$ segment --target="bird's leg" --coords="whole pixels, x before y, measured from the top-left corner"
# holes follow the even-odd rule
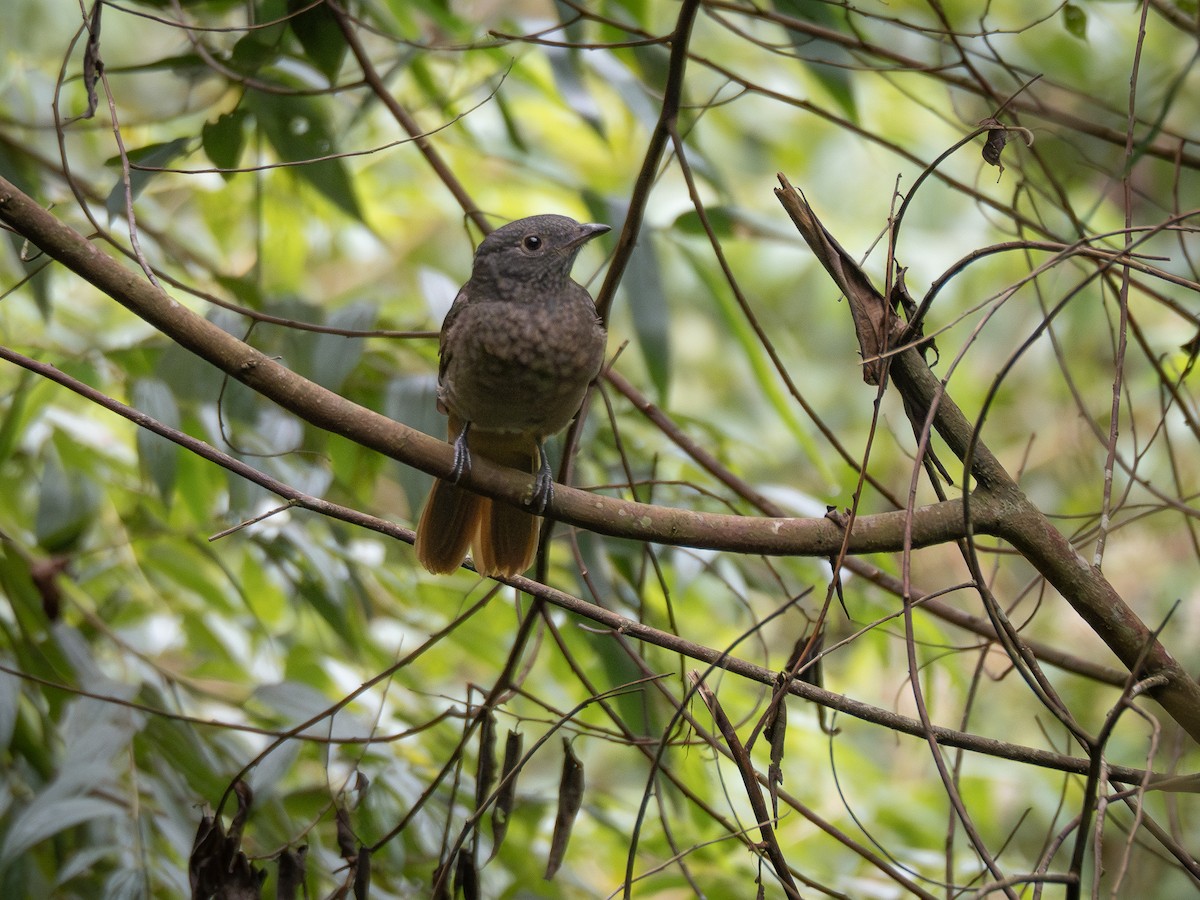
[[[554,485],[553,473],[543,442],[538,441],[537,445],[540,461],[540,466],[535,478],[533,490],[529,501],[529,505],[533,512],[539,515],[543,513],[553,497]]]
[[[471,456],[468,444],[468,433],[471,425],[470,421],[466,421],[453,444],[454,456],[451,474],[449,479],[451,483],[457,484],[463,476],[468,474],[471,469]]]

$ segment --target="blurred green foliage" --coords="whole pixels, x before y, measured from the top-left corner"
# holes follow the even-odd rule
[[[1129,346],[1121,365],[1117,484],[1104,571],[1153,628],[1182,600],[1163,639],[1197,670],[1196,396],[1190,380],[1198,318],[1195,232],[1163,228],[1168,217],[1200,206],[1196,150],[1200,74],[1184,5],[1151,2],[1132,127],[1127,109],[1140,10],[1117,3],[781,3],[705,3],[694,30],[678,129],[705,216],[700,216],[673,150],[657,171],[640,238],[609,323],[616,368],[729,470],[798,516],[852,504],[860,481],[822,427],[898,499],[908,495],[915,441],[898,400],[883,398],[876,432],[848,313],[772,196],[778,171],[802,188],[832,234],[884,284],[889,217],[925,166],[1017,94],[1001,120],[1031,129],[1033,146],[1013,132],[999,172],[981,161],[982,137],[943,161],[911,201],[894,252],[914,296],[960,265],[926,320],[951,392],[971,417],[987,411],[982,437],[1089,559],[1098,526],[1121,321],[1119,297],[1086,260],[1051,258],[1028,244],[961,264],[976,249],[1011,240],[1121,248],[1128,213],[1142,255],[1176,280],[1140,277],[1129,296]],[[0,892],[3,897],[177,897],[189,894],[188,859],[203,811],[219,809],[227,827],[238,805],[225,796],[240,775],[254,794],[240,844],[275,889],[280,852],[306,845],[310,896],[326,896],[347,879],[336,816],[349,823],[348,853],[373,844],[371,897],[425,896],[443,851],[470,819],[480,747],[464,724],[501,672],[530,598],[481,584],[468,572],[437,579],[416,568],[409,545],[308,512],[287,509],[214,541],[210,537],[280,506],[280,499],[57,386],[5,362],[0,382]],[[84,19],[67,0],[9,0],[0,32],[0,172],[87,235],[104,229],[124,248],[131,233],[175,297],[311,380],[440,438],[433,398],[436,348],[432,335],[469,268],[477,231],[363,74],[333,14],[323,3],[135,0],[102,8],[100,108],[86,120]],[[514,676],[522,687],[498,708],[498,731],[522,730],[531,749],[505,842],[481,873],[484,897],[611,896],[632,853],[633,896],[750,896],[761,862],[734,835],[757,835],[736,771],[673,713],[694,663],[552,609]],[[638,2],[475,4],[393,0],[349,6],[360,49],[490,223],[551,211],[622,226],[661,104],[677,4]],[[0,344],[44,362],[309,494],[411,525],[428,477],[297,420],[211,368],[12,236],[0,257]],[[800,815],[801,806],[885,856],[933,895],[947,875],[976,888],[989,877],[960,831],[946,850],[949,805],[924,743],[838,716],[832,738],[793,700],[783,787],[797,799],[778,826],[791,865],[844,896],[906,896],[906,884]],[[546,582],[645,623],[778,670],[823,603],[828,564],[646,546],[557,528]],[[933,721],[1020,744],[1069,750],[998,650],[934,617],[917,616],[916,653]],[[610,493],[705,511],[752,511],[612,390],[589,410],[574,480]],[[1032,871],[1079,808],[1081,779],[967,754],[959,788],[984,839],[1011,873]],[[833,605],[823,670],[830,690],[913,715],[903,622],[898,597],[850,576],[844,613]],[[1100,643],[1018,558],[995,554],[992,588],[1028,636],[1108,664]],[[1181,897],[1194,883],[1150,840],[1125,848],[1133,814],[1121,807],[1106,819],[1103,889]],[[584,804],[561,872],[543,881],[565,733],[588,771]],[[1112,762],[1194,771],[1195,748],[1127,713],[1108,748]],[[982,615],[955,547],[914,554],[912,583]],[[1118,698],[1115,688],[1052,668],[1055,688],[1090,729]],[[712,682],[732,720],[749,731],[770,691],[727,675]],[[1144,808],[1196,847],[1195,803],[1156,793]],[[597,292],[616,234],[587,247],[575,275]],[[654,777],[638,741],[671,742]],[[889,497],[867,486],[861,513],[892,509]],[[630,843],[645,792],[654,792],[635,848]],[[759,623],[809,589],[796,611]],[[717,262],[706,221],[738,289]],[[900,557],[871,560],[896,576]]]

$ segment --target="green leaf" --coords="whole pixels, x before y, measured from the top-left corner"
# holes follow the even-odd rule
[[[732,237],[737,219],[736,213],[727,206],[705,206],[704,211],[709,223],[717,237],[722,238]],[[670,230],[676,232],[687,234],[707,236],[699,216],[695,209],[691,208],[677,217]]]
[[[1070,3],[1066,3],[1062,10],[1063,24],[1067,31],[1076,38],[1086,41],[1087,37],[1087,14],[1082,8]]]
[[[387,33],[412,33],[417,29],[430,29],[433,33],[444,34],[449,42],[476,37],[477,32],[471,30],[474,24],[469,17],[461,17],[455,14],[447,0],[385,0],[386,9],[394,18],[396,24],[404,26],[397,28],[388,23]],[[374,4],[363,4],[364,14],[368,11],[380,15]],[[386,22],[386,17],[379,17]]]
[[[5,672],[0,672],[0,750],[7,751],[16,725],[21,681],[16,677]],[[5,662],[11,665],[11,660],[6,658]]]
[[[172,767],[181,779],[185,779],[190,789],[202,797],[223,789],[211,751],[193,725],[155,716],[149,716],[142,736],[150,746],[152,752],[172,761]],[[151,697],[153,704],[162,707],[168,705],[169,701],[161,697]],[[147,689],[146,693],[154,693]]]
[[[651,237],[644,232],[630,258],[622,285],[629,303],[637,342],[649,374],[654,384],[661,402],[667,395],[671,376],[670,321],[669,309],[659,263]]]
[[[214,122],[205,122],[201,134],[203,150],[215,167],[223,169],[232,169],[238,166],[245,143],[245,124],[247,117],[246,111],[239,109],[219,116]],[[223,171],[222,175],[227,179],[231,178],[235,173]]]
[[[6,179],[28,194],[38,197],[42,190],[38,169],[32,165],[26,155],[0,143],[0,170]],[[49,281],[46,277],[33,277],[24,284],[23,288],[32,292],[34,301],[43,319],[48,320],[51,312]],[[20,259],[23,251],[27,249],[25,239],[5,228],[8,241],[12,245],[14,259]],[[46,264],[44,260],[37,260],[30,263],[24,263],[24,272],[29,273],[35,272]]]
[[[54,780],[26,805],[13,821],[5,836],[0,864],[7,863],[30,848],[52,836],[82,823],[121,814],[125,811],[118,803],[93,796],[112,783],[114,775],[113,757],[129,748],[129,743],[142,726],[141,717],[120,705],[82,697],[71,702],[62,721],[62,766]],[[111,683],[97,684],[97,676],[85,668],[78,673],[89,680],[89,686],[123,698],[132,694],[129,690]],[[82,639],[75,635],[68,638],[82,643]]]
[[[309,370],[311,379],[334,392],[340,391],[346,378],[358,363],[363,353],[363,339],[330,334],[313,334],[311,363]],[[369,329],[376,323],[378,311],[374,303],[361,302],[348,305],[333,312],[326,322],[328,326],[349,331],[361,331]]]
[[[50,553],[66,552],[74,548],[94,519],[99,502],[99,491],[96,485],[78,472],[69,473],[64,470],[57,453],[51,448],[47,452],[41,479],[35,529],[38,545]]]
[[[810,73],[816,77],[832,98],[843,110],[851,122],[856,122],[859,118],[850,74],[847,70],[840,67],[811,62],[808,66]]]
[[[23,431],[26,420],[25,411],[34,383],[35,375],[27,370],[23,370],[16,386],[9,395],[9,403],[0,422],[0,465],[8,460]]]
[[[130,867],[116,871],[110,876],[105,885],[104,896],[110,900],[139,900],[149,895],[146,872],[143,868]]]
[[[201,77],[211,77],[214,73],[211,65],[197,53],[181,53],[173,55],[166,56],[138,65],[120,68],[121,73],[129,73],[144,74],[168,71],[186,80],[193,81],[197,80]]]
[[[857,108],[852,87],[852,69],[842,68],[841,63],[855,63],[854,59],[837,43],[796,31],[790,32],[793,46],[807,68],[841,107],[851,121],[857,121]],[[774,5],[779,12],[798,20],[815,24],[832,31],[840,31],[845,24],[845,12],[822,0],[775,0]]]
[[[191,144],[191,138],[179,138],[166,142],[153,144],[127,152],[129,163],[152,168],[164,168],[188,152]],[[126,186],[123,178],[119,178],[106,199],[106,209],[110,221],[126,214]],[[137,198],[153,178],[163,173],[135,168],[131,168],[129,175],[129,186],[133,199]],[[120,165],[120,157],[108,159],[107,165]]]
[[[6,837],[0,856],[0,863],[8,863],[38,843],[73,826],[101,818],[111,817],[123,812],[114,802],[83,796],[36,801],[25,809],[14,821]]]
[[[48,623],[44,607],[44,599],[34,582],[29,559],[13,545],[0,544],[0,591],[4,595],[13,625],[6,625],[1,632],[8,640],[8,647],[16,659],[17,667],[23,672],[47,678],[58,678],[68,666],[57,643],[46,640]],[[16,742],[21,738],[21,721],[17,722]],[[43,756],[37,763],[49,767],[50,761]]]
[[[186,9],[194,9],[207,7],[208,14],[216,13],[245,5],[244,0],[179,0],[178,5]],[[176,0],[133,0],[136,4],[161,9],[170,9],[176,5]]]
[[[180,448],[171,441],[146,429],[142,428],[137,431],[136,440],[139,457],[143,473],[149,476],[154,483],[164,504],[169,506],[174,491]],[[154,378],[144,378],[134,382],[131,394],[133,406],[165,425],[176,429],[180,428],[180,413],[174,397],[165,382]]]
[[[251,30],[234,44],[229,61],[230,65],[239,72],[246,75],[254,75],[263,68],[275,62],[280,57],[280,48],[276,39],[279,29]]]
[[[507,139],[517,151],[524,153],[528,152],[528,144],[522,134],[520,118],[514,113],[507,97],[502,91],[494,96],[494,102],[504,124]]]
[[[427,374],[401,375],[390,380],[386,386],[382,410],[388,417],[442,440],[447,440],[447,418],[436,410],[436,379],[432,372]],[[429,491],[431,480],[429,476],[412,467],[395,462],[393,466],[394,476],[405,493],[411,511],[419,511],[425,495]]]
[[[351,179],[341,160],[324,158],[336,153],[336,143],[323,105],[315,98],[256,93],[246,95],[246,108],[253,112],[268,141],[283,162],[304,164],[288,167],[295,176],[305,181],[350,216],[361,221],[362,216]]]
[[[310,0],[288,0],[288,13],[305,10],[289,19],[289,26],[312,64],[333,84],[341,67],[347,48],[346,42],[334,16],[325,4],[312,5]]]
[[[585,20],[572,5],[561,0],[555,0],[554,6],[560,25],[560,32],[564,41],[574,44],[584,43],[587,39],[585,28]]]

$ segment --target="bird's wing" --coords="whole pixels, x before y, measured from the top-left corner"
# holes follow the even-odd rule
[[[457,318],[469,302],[469,297],[466,284],[458,293],[442,324],[439,343],[439,383],[444,376],[451,354],[448,337]]]

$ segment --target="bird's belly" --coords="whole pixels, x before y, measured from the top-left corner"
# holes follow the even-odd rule
[[[565,427],[579,409],[588,385],[598,372],[604,351],[603,334],[598,328],[582,335],[573,329],[575,339],[566,341],[551,340],[545,331],[540,334],[514,334],[510,329],[493,325],[490,330],[476,332],[469,352],[456,354],[457,360],[444,375],[442,389],[445,404],[477,428],[492,431],[532,433],[540,437],[555,433]]]

